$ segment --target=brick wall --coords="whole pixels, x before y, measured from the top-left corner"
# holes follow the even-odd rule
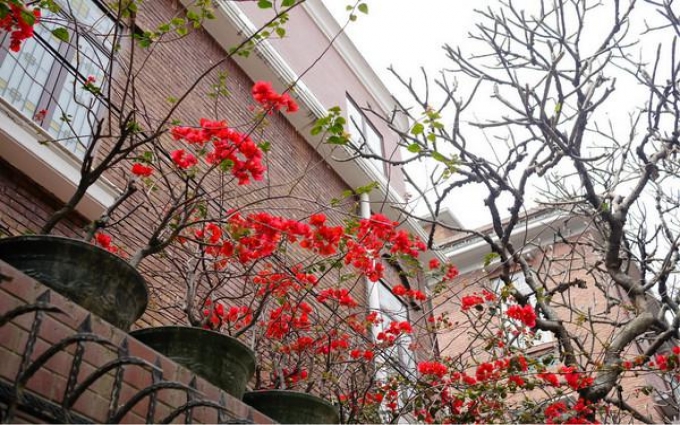
[[[70,393],[92,373],[118,357],[117,349],[126,338],[130,357],[146,361],[148,366],[128,365],[123,368],[123,383],[120,387],[120,397],[114,411],[129,402],[142,391],[159,382],[152,379],[151,364],[160,369],[163,383],[195,388],[190,399],[220,405],[221,409],[209,407],[198,407],[191,410],[194,423],[215,423],[219,420],[249,419],[256,423],[272,423],[267,417],[249,407],[178,365],[130,337],[120,330],[96,317],[91,317],[92,333],[112,345],[89,342],[83,343],[82,364],[76,374],[75,386],[68,390],[69,380],[77,351],[74,344],[58,351],[24,383],[28,396],[37,396],[44,401],[49,400],[58,406],[63,405],[65,396]],[[37,332],[33,352],[25,366],[29,367],[48,350],[61,341],[78,333],[90,313],[54,292],[49,290],[49,305],[60,309],[64,313],[45,313]],[[13,386],[22,361],[22,356],[31,349],[27,347],[29,335],[35,324],[36,313],[27,313],[19,316],[0,327],[0,384]],[[33,304],[49,289],[0,261],[0,276],[9,278],[0,282],[0,317],[5,317],[10,311],[28,304]],[[103,423],[112,417],[109,404],[115,384],[115,369],[93,382],[76,400],[69,412],[95,422]],[[122,417],[121,423],[159,422],[188,401],[186,389],[165,388],[153,393],[156,398],[153,416],[149,417],[149,407],[153,396],[142,397],[134,407]],[[15,420],[23,422],[44,422],[46,418],[27,414],[19,409]],[[184,422],[186,415],[182,414],[173,422]],[[219,410],[223,415],[218,418]]]
[[[351,198],[332,209],[327,208],[331,199],[336,198],[349,188],[283,115],[277,113],[266,117],[266,125],[252,133],[253,140],[271,142],[271,151],[266,154],[267,175],[264,181],[244,186],[229,183],[211,207],[217,209],[237,208],[249,205],[248,212],[261,210],[294,218],[304,218],[313,212],[325,211],[335,223],[357,210],[355,200]],[[224,59],[225,53],[205,31],[196,29],[180,40],[158,44],[151,53],[138,50],[135,64],[137,96],[143,106],[140,122],[142,126],[150,126],[164,117],[173,106],[168,98],[178,97],[212,65]],[[232,60],[226,60],[197,84],[193,91],[172,115],[172,119],[187,125],[196,125],[201,117],[217,120],[227,120],[229,125],[241,125],[251,122],[254,114],[249,107],[253,104],[251,93],[253,82]],[[17,235],[38,230],[44,222],[59,206],[59,201],[7,163],[0,160],[0,231],[7,235]],[[149,286],[150,299],[147,311],[133,328],[173,324],[188,324],[183,310],[185,283],[175,276],[168,260],[158,255],[144,260],[139,267]],[[150,231],[150,224],[155,222],[166,198],[162,186],[160,190],[149,193],[158,210],[151,209],[139,191],[118,210],[111,220],[115,225],[105,230],[128,257],[138,250]],[[159,0],[152,3],[143,3],[136,22],[142,30],[150,30],[184,11],[175,0]],[[70,236],[81,236],[87,221],[75,214],[62,222],[53,233]],[[125,187],[129,174],[129,164],[121,163],[104,176],[119,188]],[[229,95],[216,100],[206,96],[218,79],[218,73],[226,73]],[[365,306],[365,287],[362,279],[353,292],[360,304]],[[121,79],[130,72],[122,60],[116,74]],[[212,189],[219,188],[224,182],[218,179],[205,183]],[[172,140],[168,136],[161,141],[168,150],[174,149]],[[232,287],[222,288],[228,294],[240,284],[234,280]],[[115,91],[122,89],[117,80],[110,83]],[[120,54],[124,55],[130,46],[124,44]],[[415,320],[421,320],[416,311]]]
[[[547,282],[548,288],[554,288],[557,284],[581,279],[587,284],[585,288],[573,286],[565,292],[556,294],[550,304],[556,311],[571,335],[577,338],[579,345],[575,345],[577,362],[591,371],[593,367],[588,359],[598,362],[603,360],[602,346],[612,339],[615,328],[598,317],[623,321],[627,318],[626,306],[608,306],[600,291],[595,286],[593,275],[599,272],[592,267],[595,257],[585,246],[575,247],[565,244],[554,244],[541,251],[537,249],[530,260],[530,264],[537,272],[541,281]],[[493,291],[494,287],[492,283],[500,273],[499,267],[491,265],[485,269],[473,271],[460,276],[433,300],[436,316],[447,314],[452,327],[438,334],[439,347],[442,355],[460,359],[461,364],[469,365],[472,358],[481,361],[488,359],[489,349],[486,342],[477,336],[480,330],[489,331],[498,328],[498,320],[488,323],[482,328],[479,323],[468,319],[468,315],[473,318],[481,315],[486,318],[490,317],[487,310],[480,312],[473,308],[466,313],[461,310],[461,298],[484,289]],[[626,373],[620,381],[624,400],[636,409],[658,421],[662,421],[652,396],[644,395],[640,390],[653,382],[659,384],[653,375]],[[524,355],[537,357],[551,352],[558,358],[557,344],[553,341],[531,347],[524,350]],[[633,343],[622,356],[631,360],[640,353]],[[597,282],[609,282],[605,277],[597,276]],[[627,417],[620,420],[636,422]]]

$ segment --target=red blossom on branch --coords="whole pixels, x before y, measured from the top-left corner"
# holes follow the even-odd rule
[[[10,33],[10,44],[9,49],[14,52],[19,52],[22,44],[24,40],[34,37],[34,25],[40,22],[41,14],[40,9],[36,8],[29,10],[20,1],[9,1],[9,12],[0,20],[0,29]]]
[[[287,94],[279,94],[274,90],[271,82],[259,81],[254,84],[252,91],[253,99],[263,107],[267,111],[271,114],[275,111],[285,108],[288,113],[298,112],[299,108],[295,101]]]

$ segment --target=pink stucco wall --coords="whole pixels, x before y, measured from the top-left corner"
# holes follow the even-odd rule
[[[384,110],[376,97],[364,83],[358,74],[360,71],[351,67],[339,51],[338,44],[343,43],[353,46],[347,37],[340,37],[329,47],[330,41],[315,21],[308,10],[302,7],[298,7],[290,13],[290,20],[285,26],[287,31],[285,39],[271,38],[270,43],[286,61],[297,75],[303,75],[302,80],[320,102],[327,108],[339,106],[345,111],[347,104],[347,94],[361,107],[371,106],[373,110],[380,111],[384,117],[390,117],[390,110]],[[402,157],[397,147],[398,135],[390,130],[386,124],[376,116],[366,114],[369,120],[382,136],[385,156],[397,160]],[[273,10],[260,10],[254,2],[242,2],[239,7],[257,27],[261,26],[274,16]],[[396,167],[386,167],[391,188],[403,196],[405,192],[404,179],[400,169]],[[358,58],[360,63],[368,68],[364,75],[382,91],[389,93],[382,83],[362,58]],[[390,107],[395,103],[390,97]],[[318,0],[310,0],[318,4]]]

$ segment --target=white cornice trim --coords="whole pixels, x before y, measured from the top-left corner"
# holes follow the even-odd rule
[[[561,212],[555,212],[552,214],[544,215],[530,219],[528,223],[519,223],[511,234],[511,241],[517,244],[523,242],[531,243],[531,246],[524,249],[523,254],[528,253],[537,247],[544,247],[555,243],[554,238],[557,227],[567,231],[565,236],[571,236],[580,234],[586,230],[588,224],[579,219],[570,219],[568,214]],[[489,245],[481,238],[467,239],[443,249],[447,258],[456,264],[462,274],[484,268],[485,257],[490,251]]]
[[[353,70],[361,82],[376,101],[381,110],[388,114],[393,109],[396,103],[391,94],[377,74],[357,48],[321,0],[307,0],[302,6],[304,10],[310,17],[327,38],[329,42],[337,35],[333,44],[336,50],[347,64],[349,68]]]
[[[81,161],[61,146],[57,144],[51,136],[0,97],[0,157],[25,174],[42,187],[62,201],[66,202],[73,194],[81,177],[80,173]],[[116,186],[104,178],[100,178],[88,189],[86,195],[76,207],[76,211],[88,219],[93,220],[99,218],[106,209],[113,204],[121,192]]]

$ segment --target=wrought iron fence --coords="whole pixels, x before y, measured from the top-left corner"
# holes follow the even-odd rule
[[[89,418],[78,413],[74,408],[80,397],[104,376],[113,376],[108,402],[108,408],[104,423],[118,423],[144,399],[148,399],[145,415],[147,423],[168,423],[182,420],[186,423],[194,423],[194,410],[198,408],[214,409],[218,423],[253,423],[252,418],[236,418],[226,406],[227,402],[223,393],[218,401],[207,399],[196,387],[196,376],[192,377],[189,385],[164,378],[159,357],[154,364],[140,357],[130,356],[127,336],[119,345],[94,333],[92,329],[91,316],[87,316],[76,332],[56,342],[40,353],[36,353],[36,342],[46,314],[65,314],[62,310],[50,303],[50,291],[46,290],[33,304],[26,304],[0,314],[0,329],[23,316],[32,314],[33,318],[21,358],[21,362],[13,382],[0,380],[0,418],[3,423],[35,421],[65,423],[85,423],[100,422],[102,418]],[[66,388],[60,400],[49,400],[26,389],[28,383],[51,358],[67,349],[71,350],[72,360],[67,378]],[[83,378],[79,379],[83,366],[83,358],[87,350],[95,345],[106,347],[117,353],[117,358],[100,366]],[[131,368],[140,368],[151,375],[151,384],[135,393],[120,404],[125,372]],[[179,390],[185,394],[185,403],[179,406],[173,406],[174,410],[162,417],[157,410],[158,395],[161,390]]]

